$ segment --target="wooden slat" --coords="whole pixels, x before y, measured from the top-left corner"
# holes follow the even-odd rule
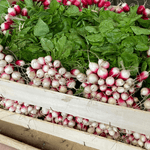
[[[39,106],[46,108],[51,108],[56,111],[65,112],[73,115],[82,117],[99,122],[110,124],[114,126],[145,134],[150,136],[150,129],[149,131],[150,123],[150,112],[143,111],[141,110],[137,110],[119,106],[112,105],[100,102],[90,100],[78,97],[60,93],[36,87],[26,85],[10,81],[0,79],[0,94],[1,94],[5,97],[10,99],[20,101]]]
[[[1,134],[0,135],[0,143],[1,143],[14,148],[20,150],[40,150],[36,148],[26,144],[13,139],[8,137]]]
[[[44,133],[52,135],[65,139],[90,147],[95,148],[101,150],[144,150],[144,149],[137,147],[129,145],[119,142],[98,136],[91,134],[90,134],[86,132],[80,131],[70,128],[48,122],[33,118],[18,114],[14,113],[1,109],[0,110],[0,120],[4,121],[21,126],[35,130],[40,131]]]

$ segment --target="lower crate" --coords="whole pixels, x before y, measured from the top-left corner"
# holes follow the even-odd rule
[[[86,132],[80,131],[70,128],[44,121],[34,118],[29,117],[22,115],[14,113],[1,109],[0,110],[0,120],[14,124],[28,128],[38,131],[48,134],[52,135],[65,139],[78,143],[82,145],[85,145],[89,147],[95,148],[101,150],[144,150],[141,148],[130,145],[125,144],[117,141],[105,138],[91,134],[90,134]]]
[[[26,144],[13,139],[8,137],[1,134],[0,135],[0,149],[5,149],[10,150],[11,148],[9,147],[12,147],[13,150],[18,150],[16,149],[21,150],[40,150],[38,149],[33,147]]]

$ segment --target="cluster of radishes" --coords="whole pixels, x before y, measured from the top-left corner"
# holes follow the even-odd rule
[[[148,150],[150,150],[150,136],[148,136],[135,132],[123,129],[122,129],[112,126],[106,124],[100,123],[83,118],[79,117],[75,117],[70,114],[67,114],[63,112],[58,112],[51,109],[48,109],[42,108],[38,106],[29,105],[29,104],[13,100],[7,99],[0,97],[0,106],[4,108],[6,110],[10,110],[8,111],[13,112],[36,118],[41,117],[39,118],[43,117],[45,121],[51,122],[54,123],[79,130],[83,131],[100,136],[112,139],[121,141],[125,143],[130,144],[137,146],[144,147]]]
[[[2,53],[3,47],[4,46],[0,45],[0,78],[13,81],[21,83],[23,83],[24,85],[25,81],[22,77],[21,73],[19,71],[15,71],[15,67],[17,67],[18,66],[20,61],[18,59],[15,63],[14,61],[14,57],[11,55],[4,55],[6,54]]]
[[[141,88],[143,81],[144,80],[148,78],[149,74],[147,71],[144,71],[140,74],[134,79],[130,77],[130,71],[125,69],[121,70],[119,68],[115,67],[109,69],[109,62],[102,60],[104,59],[100,59],[99,58],[98,63],[90,62],[89,64],[89,68],[86,72],[86,76],[85,74],[78,74],[78,73],[74,71],[74,74],[79,81],[83,83],[80,85],[84,88],[84,92],[83,93],[85,98],[92,99],[94,100],[103,102],[122,106],[131,107],[138,109],[140,109],[140,107],[138,107],[137,102],[140,100],[136,97],[134,97],[134,95],[137,89]]]
[[[70,89],[75,89],[76,83],[76,81],[71,77],[73,77],[70,72],[69,72],[63,67],[62,66],[60,61],[58,60],[54,60],[52,63],[52,58],[50,55],[45,57],[40,57],[37,59],[33,59],[31,62],[31,67],[28,67],[26,70],[27,75],[30,80],[29,85],[40,87],[42,87],[46,89],[54,90],[55,91],[59,91],[59,92],[68,94],[73,95],[73,91]]]
[[[19,5],[15,5],[11,8],[8,8],[8,13],[9,14],[5,15],[4,19],[5,17],[5,22],[1,24],[1,29],[3,33],[4,34],[5,34],[7,30],[11,29],[11,25],[12,26],[14,22],[13,23],[13,19],[17,19],[17,15],[19,19],[19,15],[26,16],[29,18],[28,13],[26,8],[21,9]]]

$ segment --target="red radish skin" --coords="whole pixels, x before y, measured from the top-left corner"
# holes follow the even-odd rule
[[[107,103],[108,100],[108,96],[107,95],[103,95],[101,99],[101,101]]]
[[[127,105],[125,101],[120,98],[117,100],[118,104],[118,105],[126,107]]]
[[[50,0],[45,0],[43,3],[44,7],[48,7],[50,4]]]
[[[97,73],[97,72],[99,68],[98,64],[93,62],[90,62],[89,64],[89,68],[93,73]]]
[[[94,5],[95,4],[98,4],[99,2],[99,0],[93,0]],[[81,0],[81,2],[82,2],[82,1]]]
[[[105,92],[107,90],[107,86],[105,85],[100,85],[99,87],[100,91]]]
[[[101,93],[100,91],[99,93],[97,93],[96,97],[98,100],[102,100],[101,99],[103,95],[102,91]]]
[[[26,8],[23,8],[21,11],[21,15],[24,16],[28,16],[28,12]]]
[[[1,24],[1,30],[3,31],[4,30],[8,30],[10,28],[10,24],[6,22],[5,22]]]
[[[107,90],[105,92],[106,95],[109,96],[112,94],[112,90],[109,88],[107,88]]]
[[[103,6],[104,7],[106,8],[110,6],[111,4],[111,2],[110,1],[106,1]]]
[[[126,101],[126,103],[130,106],[132,106],[134,102],[134,101],[133,97],[130,96]]]
[[[145,71],[144,71],[139,75],[137,77],[137,81],[142,82],[140,81],[146,80],[149,76],[149,72]]]
[[[115,67],[111,68],[111,70],[109,72],[109,76],[116,77],[118,76],[120,72],[119,68]]]
[[[105,2],[105,0],[100,0],[98,4],[99,9],[100,8],[104,6]]]
[[[8,14],[12,16],[16,16],[16,12],[14,8],[8,8]]]
[[[144,5],[140,5],[137,10],[137,14],[142,14],[145,9],[145,6]]]
[[[81,72],[77,69],[74,69],[70,71],[71,74],[75,76],[76,76]]]
[[[146,17],[150,18],[150,9],[146,8],[142,13],[144,17]]]
[[[116,10],[116,13],[120,13],[124,11],[124,10],[120,8],[116,8],[115,12]]]
[[[125,11],[123,12],[129,12],[130,10],[130,8],[127,3],[124,3],[121,5],[123,10]]]
[[[17,15],[21,13],[21,9],[19,5],[14,5],[14,9],[15,9]]]
[[[99,68],[97,72],[98,76],[103,79],[106,79],[108,76],[108,71],[104,68]]]
[[[18,60],[14,63],[19,66],[24,66],[25,64],[24,60]]]

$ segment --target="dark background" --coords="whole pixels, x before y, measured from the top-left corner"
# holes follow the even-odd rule
[[[122,0],[122,1],[127,3],[129,5],[133,3],[135,4],[139,3],[139,5],[143,5],[145,1],[143,0]],[[150,8],[150,0],[147,0],[147,2],[145,6],[146,8]],[[120,0],[113,0],[113,4],[115,5],[119,4]],[[137,3],[137,1],[138,1],[138,2]]]

